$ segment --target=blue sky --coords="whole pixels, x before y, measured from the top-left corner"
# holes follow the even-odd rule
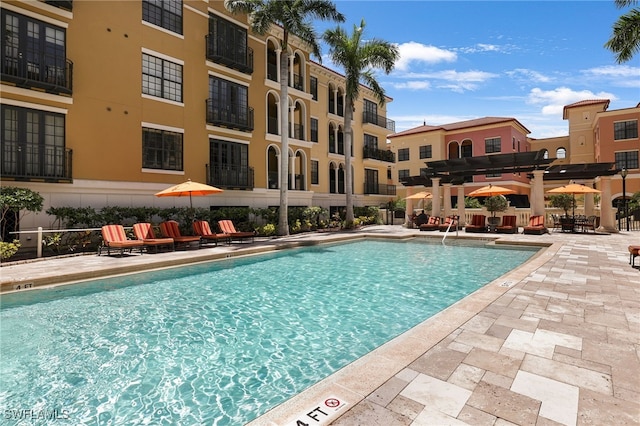
[[[568,135],[568,124],[562,117],[562,107],[584,99],[611,99],[609,110],[633,107],[640,103],[640,53],[631,61],[621,65],[616,64],[613,53],[603,47],[612,34],[612,26],[619,16],[630,9],[617,9],[613,0],[579,1],[397,1],[346,0],[334,2],[347,19],[342,26],[351,34],[354,26],[365,20],[365,38],[377,38],[398,44],[401,56],[392,74],[378,73],[378,80],[393,100],[388,106],[387,117],[396,121],[396,132],[424,124],[437,125],[488,116],[514,117],[530,130],[530,137],[539,138]],[[342,73],[327,57],[328,49],[323,45],[323,64]],[[316,28],[319,33],[337,24],[317,21]]]

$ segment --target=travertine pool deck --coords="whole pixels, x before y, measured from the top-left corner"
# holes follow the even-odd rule
[[[253,421],[250,425],[430,425],[585,425],[611,425],[640,424],[640,271],[629,266],[628,244],[640,244],[640,231],[607,235],[554,233],[545,235],[500,235],[497,243],[540,244],[546,246],[529,262],[505,275]],[[52,284],[198,261],[364,235],[406,238],[442,238],[443,234],[406,229],[399,226],[377,226],[350,233],[312,234],[197,250],[115,257],[88,255],[18,264],[0,268],[1,291],[10,291],[16,286]],[[458,233],[459,237],[492,240],[496,235]]]

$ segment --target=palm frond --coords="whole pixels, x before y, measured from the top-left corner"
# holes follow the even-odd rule
[[[628,13],[620,17],[613,27],[613,34],[610,40],[605,43],[605,47],[616,54],[616,61],[619,63],[628,62],[640,49],[640,9],[633,9]]]

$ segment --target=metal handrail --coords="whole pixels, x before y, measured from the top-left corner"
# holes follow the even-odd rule
[[[19,231],[12,231],[8,234],[37,234],[37,258],[42,258],[42,251],[43,233],[73,232],[97,231],[101,231],[102,228],[82,228],[62,229],[46,230],[41,227],[38,227],[37,230]],[[134,227],[123,227],[126,229],[131,229]]]

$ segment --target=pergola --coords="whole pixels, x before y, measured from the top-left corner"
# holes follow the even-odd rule
[[[549,166],[556,158],[545,158],[545,149],[534,152],[523,152],[460,158],[425,162],[427,167],[421,171],[420,175],[400,179],[401,184],[408,187],[415,186],[432,187],[434,210],[440,210],[439,199],[439,186],[443,183],[444,191],[445,215],[451,209],[450,190],[452,185],[458,185],[458,198],[464,198],[464,189],[462,185],[470,176],[503,173],[527,173],[531,181],[531,215],[544,215],[544,192],[543,181],[574,180],[589,180],[602,177],[602,199],[611,202],[610,177],[620,172],[615,167],[615,163],[600,163],[568,164]],[[613,213],[606,209],[602,209],[601,227],[608,231],[615,232]],[[464,213],[464,203],[458,203],[458,213],[462,218]]]

